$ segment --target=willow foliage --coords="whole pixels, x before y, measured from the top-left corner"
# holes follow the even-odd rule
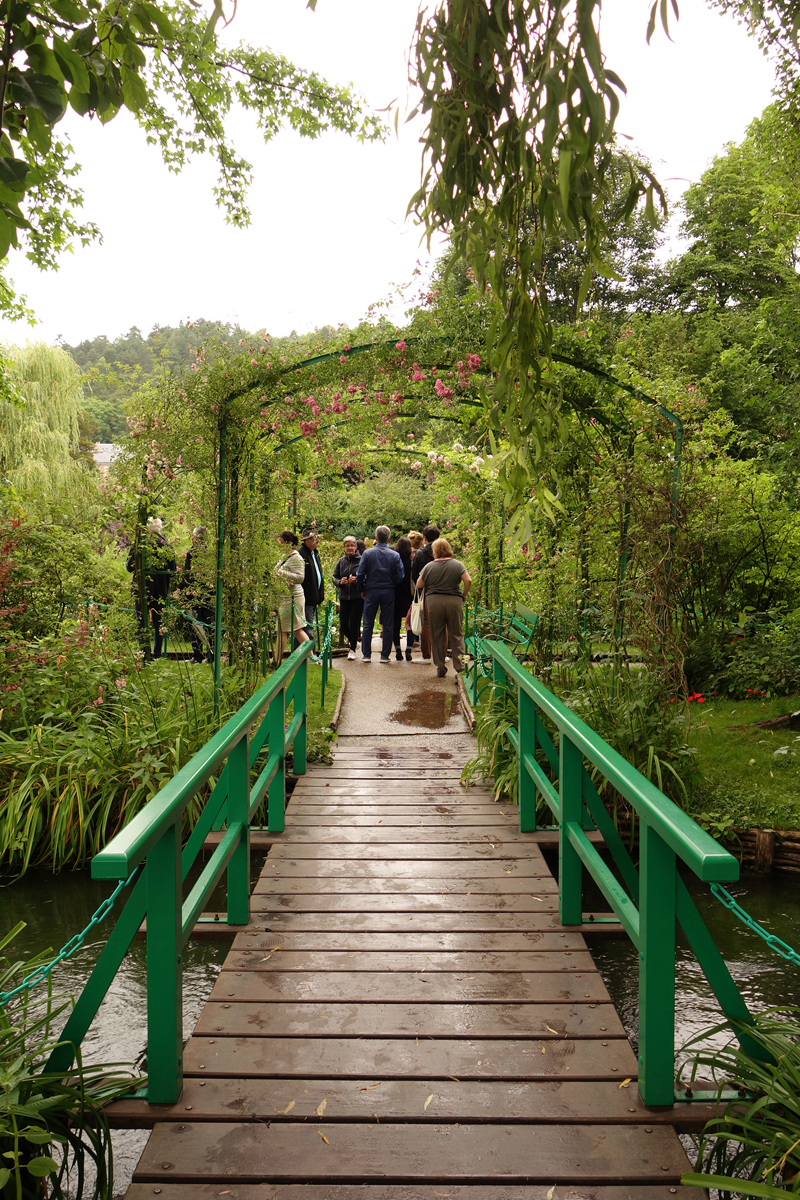
[[[65,487],[78,485],[86,474],[69,453],[78,443],[78,418],[83,405],[83,392],[79,368],[65,351],[40,342],[8,349],[6,362],[8,375],[22,403],[15,403],[0,397],[0,476],[5,476],[19,489],[47,495]]]

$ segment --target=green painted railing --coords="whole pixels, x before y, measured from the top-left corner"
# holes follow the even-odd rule
[[[246,926],[250,910],[250,824],[266,797],[269,831],[284,831],[286,753],[293,747],[293,770],[300,775],[306,771],[307,701],[307,660],[313,643],[305,641],[222,728],[91,861],[93,879],[132,880],[133,889],[74,1008],[45,1070],[66,1073],[142,922],[146,919],[147,957],[147,1020],[148,1100],[152,1103],[176,1103],[183,1083],[182,976],[183,949],[217,882],[227,872],[227,923]],[[184,899],[184,884],[212,828],[224,828],[224,834]],[[182,846],[183,813],[215,775],[216,779],[186,844]],[[293,702],[293,717],[286,728],[286,708]],[[253,782],[254,768],[267,760]]]
[[[525,660],[532,645],[539,619],[538,613],[521,605],[504,606],[501,601],[496,609],[489,610],[479,605],[476,599],[472,607],[464,606],[464,628],[465,648],[472,661],[470,669],[464,673],[464,681],[471,703],[476,703],[485,680],[492,678],[492,663],[486,647],[486,638],[490,637],[507,645],[512,653]]]
[[[752,1023],[751,1015],[678,870],[679,860],[704,882],[724,882],[739,879],[739,862],[530,674],[501,642],[484,640],[482,649],[493,661],[493,679],[483,684],[518,696],[518,726],[508,732],[519,761],[519,827],[522,832],[535,831],[538,796],[552,812],[559,831],[559,919],[564,926],[585,924],[582,904],[584,869],[592,877],[639,953],[639,1091],[646,1105],[671,1105],[675,1098],[675,968],[676,924],[680,925],[726,1016],[739,1026]],[[639,819],[639,870],[610,817],[589,773],[592,768],[626,800]],[[599,829],[616,868],[615,872],[593,845],[583,826]],[[745,1032],[738,1033],[741,1044],[750,1054],[763,1059],[764,1053]],[[558,749],[545,726],[544,718],[557,730]]]

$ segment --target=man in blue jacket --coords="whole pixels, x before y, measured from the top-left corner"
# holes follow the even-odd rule
[[[362,661],[368,664],[371,660],[372,637],[375,618],[379,607],[383,628],[381,663],[390,663],[393,643],[393,627],[395,592],[396,585],[402,582],[405,576],[405,569],[400,555],[389,547],[390,529],[382,525],[375,530],[375,545],[362,555],[357,572],[356,590],[364,599],[362,638]]]

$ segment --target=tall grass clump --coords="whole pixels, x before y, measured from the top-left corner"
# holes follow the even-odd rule
[[[129,638],[92,618],[74,625],[67,634],[17,646],[14,657],[6,653],[3,690],[0,700],[0,869],[18,874],[35,864],[57,869],[84,865],[213,735],[219,727],[213,716],[213,680],[210,666],[161,659],[145,666],[132,629]],[[220,720],[224,722],[252,692],[254,680],[231,666],[223,674]],[[193,824],[200,798],[186,810],[187,828]]]

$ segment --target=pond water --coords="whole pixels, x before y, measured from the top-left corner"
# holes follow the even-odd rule
[[[92,881],[87,870],[55,876],[32,870],[20,880],[0,889],[0,933],[4,933],[22,918],[28,925],[14,941],[15,959],[62,944],[83,927],[110,890],[108,884]],[[800,1003],[797,972],[712,898],[707,888],[687,880],[703,917],[722,952],[743,995],[754,1009]],[[135,941],[84,1044],[84,1056],[89,1062],[134,1062],[144,1054],[146,1042],[146,981],[144,941]],[[800,946],[800,881],[792,875],[745,878],[728,889],[751,914],[790,945]],[[635,1047],[638,1033],[637,998],[638,972],[636,951],[626,938],[591,942],[592,953]],[[720,1019],[716,1002],[687,946],[681,943],[677,952],[677,1046]],[[188,942],[184,959],[184,1036],[190,1035],[227,953],[228,943],[220,941]],[[111,925],[109,920],[93,931],[86,948],[54,971],[55,991],[79,994]],[[116,1195],[123,1195],[148,1134],[144,1131],[119,1131],[114,1134]],[[208,907],[223,908],[224,883]],[[607,907],[588,895],[586,904],[596,911]],[[254,856],[253,877],[260,872],[264,857]]]
[[[29,871],[22,879],[0,889],[0,935],[4,935],[21,919],[27,926],[6,949],[5,955],[16,961],[53,947],[56,951],[87,924],[96,910],[112,889],[109,884],[93,881],[88,870],[53,875],[42,871]],[[135,940],[83,1044],[84,1060],[95,1063],[108,1062],[132,1063],[142,1059],[146,1046],[146,947],[144,941]],[[200,1014],[226,955],[228,943],[221,941],[189,941],[184,952],[184,1038],[190,1034]],[[82,989],[116,917],[122,909],[119,901],[112,916],[93,930],[84,948],[53,971],[54,992],[76,997]],[[113,1135],[114,1155],[115,1195],[123,1196],[148,1135],[146,1131],[115,1131]],[[254,876],[264,862],[262,856],[252,864]],[[224,903],[221,893],[213,901],[223,907]]]
[[[746,927],[712,895],[708,886],[687,875],[686,882],[701,915],[722,954],[743,997],[753,1011],[800,1004],[800,985],[797,968],[771,950],[763,939]],[[750,876],[726,887],[746,911],[773,934],[800,950],[800,879],[792,875],[776,873],[768,876]],[[676,969],[676,1047],[722,1020],[719,1007],[684,937],[679,930]],[[590,942],[591,951],[634,1047],[638,1045],[638,955],[627,937]],[[729,1039],[723,1034],[711,1040],[722,1045]]]

